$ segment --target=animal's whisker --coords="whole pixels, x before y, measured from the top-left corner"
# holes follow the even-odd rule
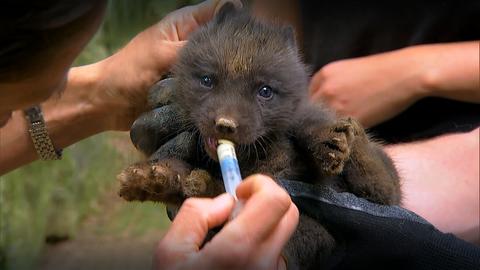
[[[258,152],[257,148],[256,143],[253,144],[254,148],[256,157],[255,163],[259,162],[260,158],[258,154]]]
[[[260,136],[258,141],[259,143],[259,145],[263,151],[264,155],[264,157],[267,157],[267,151],[264,145],[265,141],[263,137],[264,136]]]

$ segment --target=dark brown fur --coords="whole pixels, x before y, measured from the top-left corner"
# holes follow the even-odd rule
[[[173,98],[183,119],[196,133],[182,133],[181,142],[194,142],[192,148],[202,145],[194,154],[185,155],[172,151],[166,154],[160,150],[155,153],[151,161],[134,165],[126,169],[120,177],[122,181],[121,196],[128,200],[152,200],[178,205],[188,196],[214,196],[223,191],[222,183],[218,164],[208,158],[203,146],[204,139],[208,137],[229,139],[235,142],[243,177],[257,172],[267,174],[277,179],[282,178],[332,186],[338,190],[348,191],[372,201],[384,204],[398,204],[400,199],[398,176],[392,163],[377,144],[371,142],[361,126],[353,119],[336,119],[328,109],[308,102],[307,90],[309,77],[298,53],[292,28],[259,22],[243,11],[235,11],[233,7],[227,4],[213,22],[196,32],[182,51],[174,70]],[[284,254],[288,259],[290,267],[309,268],[319,264],[334,247],[335,241],[321,225],[301,214],[299,227],[285,249]],[[234,132],[224,132],[215,128],[215,122],[218,117],[227,117],[235,120],[238,126]],[[275,91],[273,99],[265,100],[256,95],[261,85],[270,85]],[[208,89],[199,83],[203,75],[210,75],[214,80],[214,86]]]

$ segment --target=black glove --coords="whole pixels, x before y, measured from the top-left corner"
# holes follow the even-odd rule
[[[327,187],[320,187],[295,181],[280,180],[280,183],[289,193],[301,212],[320,222],[333,236],[337,243],[337,247],[323,269],[480,269],[480,248],[457,238],[453,235],[440,232],[425,220],[410,211],[397,206],[388,206],[375,204],[349,193],[339,193]]]
[[[166,157],[177,158],[180,160],[188,161],[192,159],[194,154],[192,153],[197,147],[194,132],[184,127],[189,126],[185,120],[179,115],[178,110],[172,102],[172,97],[174,78],[166,78],[153,85],[149,91],[148,104],[151,110],[146,112],[136,119],[131,128],[130,135],[132,141],[136,148],[148,156],[150,160],[161,159]]]

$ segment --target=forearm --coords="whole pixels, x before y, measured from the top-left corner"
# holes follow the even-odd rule
[[[480,232],[478,215],[479,211],[479,184],[478,180],[479,174],[479,127],[471,132],[446,135],[423,141],[389,146],[384,149],[393,160],[401,176],[403,199],[402,206],[415,212],[429,221],[443,232],[450,232],[470,242],[480,243],[479,236]]]
[[[84,66],[86,67],[73,68],[70,72],[65,90],[61,95],[55,95],[41,105],[48,132],[53,143],[56,148],[64,148],[83,139],[95,134],[109,129],[110,120],[106,114],[100,111],[102,101],[95,97],[97,72],[95,70],[96,66]],[[37,159],[38,158],[28,131],[28,125],[22,111],[16,111],[7,125],[0,129],[0,175]]]
[[[480,103],[480,73],[479,60],[480,41],[473,41],[469,42],[465,42],[415,46],[410,49],[418,51],[412,55],[424,55],[429,58],[425,59],[427,64],[422,81],[426,96],[435,96],[469,102]]]

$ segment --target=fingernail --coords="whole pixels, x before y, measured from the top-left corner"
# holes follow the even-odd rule
[[[237,200],[239,201],[235,201],[235,204],[233,208],[232,212],[230,216],[230,220],[231,220],[238,216],[243,208],[245,203],[243,200]]]
[[[227,206],[233,205],[233,201],[234,201],[233,197],[229,194],[228,193],[224,193],[214,198],[213,203],[214,207],[223,209]]]
[[[278,259],[277,270],[286,270],[287,268],[286,258],[285,258],[282,253]]]

